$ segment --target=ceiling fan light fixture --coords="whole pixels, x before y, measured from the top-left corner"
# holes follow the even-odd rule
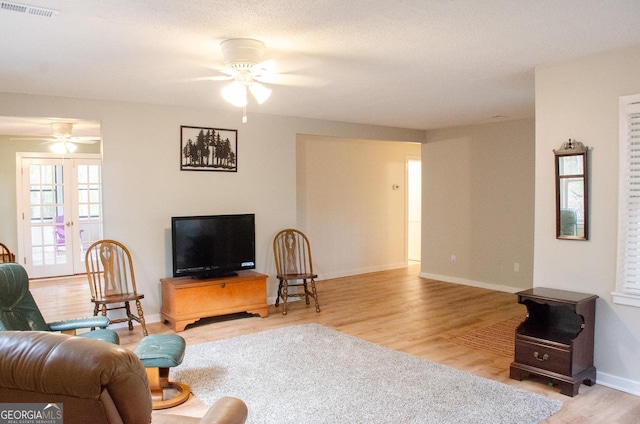
[[[258,40],[246,38],[236,38],[224,40],[220,44],[224,59],[225,68],[222,72],[232,77],[234,81],[222,89],[222,95],[225,100],[235,106],[243,108],[243,122],[246,122],[247,91],[250,91],[258,104],[262,104],[270,97],[272,90],[259,83],[260,78],[264,76],[268,68],[263,68],[263,57],[265,49],[265,44]]]
[[[70,142],[66,141],[58,141],[60,142],[53,143],[50,148],[52,152],[59,154],[62,154],[73,153],[77,150],[77,146],[74,144]]]
[[[225,100],[233,105],[237,107],[243,107],[247,105],[247,99],[246,86],[236,81],[234,81],[222,89],[222,95]]]
[[[262,104],[268,99],[272,92],[272,90],[257,82],[253,82],[249,84],[249,89],[252,94],[255,98],[258,104]]]

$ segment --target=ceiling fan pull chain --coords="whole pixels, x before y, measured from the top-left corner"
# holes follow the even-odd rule
[[[245,123],[247,122],[246,110],[246,106],[244,106],[243,109],[243,115],[242,122]]]

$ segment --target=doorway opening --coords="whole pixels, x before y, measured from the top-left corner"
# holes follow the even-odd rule
[[[421,263],[421,168],[421,159],[418,157],[408,157],[406,162],[407,174],[407,256],[409,265]]]
[[[0,229],[0,240],[16,254],[16,261],[25,266],[30,278],[41,278],[85,273],[82,261],[82,244],[98,233],[102,236],[102,189],[101,185],[102,143],[100,122],[74,118],[61,117],[0,116],[0,192],[4,194],[0,212],[4,219]],[[96,208],[101,209],[97,215]]]

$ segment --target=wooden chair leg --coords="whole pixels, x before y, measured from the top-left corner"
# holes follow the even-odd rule
[[[288,289],[288,280],[283,280],[283,288],[282,292],[283,304],[283,309],[282,314],[285,315],[287,314],[287,309]]]
[[[126,316],[127,318],[129,332],[133,330],[133,323],[130,305],[130,304],[128,301],[124,303]]]
[[[279,280],[279,283],[275,305],[277,307],[279,306],[279,302],[282,295],[283,280]]]
[[[308,289],[307,281],[305,278],[303,281],[303,286],[305,298],[306,305],[310,305],[309,296],[310,293]]]
[[[93,316],[97,316],[99,312],[99,307],[98,303],[94,303],[94,305]],[[91,331],[95,330],[95,327],[94,327],[90,329]]]
[[[146,324],[142,307],[140,300],[136,300],[136,305],[138,313],[139,321],[139,322],[143,330],[143,334],[145,337],[149,334],[146,328]]]
[[[315,301],[315,304],[316,312],[320,313],[320,308],[318,300],[317,289],[316,291],[315,281],[312,279],[311,281],[312,295]]]

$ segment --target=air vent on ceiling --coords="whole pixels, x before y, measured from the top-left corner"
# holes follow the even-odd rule
[[[40,17],[54,19],[58,17],[59,11],[40,7],[21,4],[13,2],[1,1],[0,4],[0,10],[12,11],[32,16],[36,16]]]

